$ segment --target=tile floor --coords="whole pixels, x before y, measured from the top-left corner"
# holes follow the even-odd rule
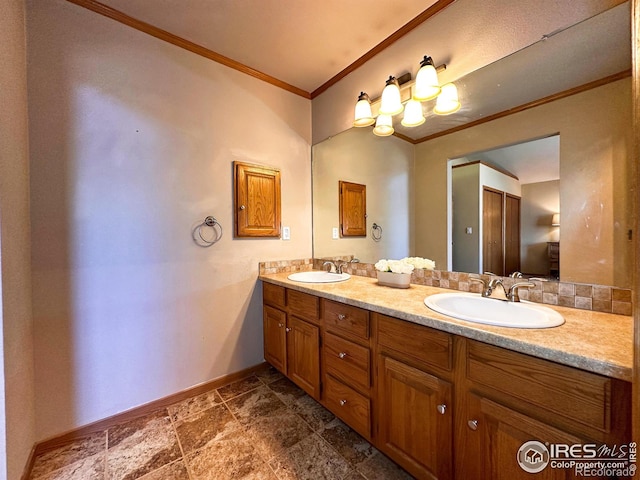
[[[232,479],[387,480],[412,478],[291,382],[272,368],[244,379],[160,410],[149,415],[108,429],[36,457],[30,479],[35,480],[217,480]]]

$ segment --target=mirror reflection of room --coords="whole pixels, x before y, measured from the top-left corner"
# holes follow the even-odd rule
[[[559,158],[560,136],[553,136],[477,153],[448,161],[451,172],[451,187],[449,191],[451,202],[452,265],[454,271],[482,273],[489,272],[502,276],[520,274],[524,276],[552,280],[559,280],[559,266],[557,258],[552,260],[549,252],[559,249],[559,228],[552,225],[553,216],[560,211]]]

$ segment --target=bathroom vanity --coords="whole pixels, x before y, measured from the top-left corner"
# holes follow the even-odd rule
[[[573,445],[587,443],[618,445],[629,441],[631,416],[632,317],[557,307],[567,323],[557,328],[527,330],[474,324],[450,318],[427,309],[422,300],[445,289],[413,285],[406,291],[379,286],[374,278],[355,277],[335,284],[303,284],[287,280],[287,274],[261,275],[263,286],[265,359],[360,434],[417,478],[530,478],[515,460],[522,443],[532,440]],[[572,470],[546,468],[543,478],[572,478]]]

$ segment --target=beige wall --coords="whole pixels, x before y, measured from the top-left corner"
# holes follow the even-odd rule
[[[0,1],[0,121],[0,284],[1,288],[0,311],[3,339],[0,347],[2,354],[0,365],[2,372],[0,388],[0,478],[19,479],[35,440],[34,374],[33,357],[33,329],[31,309],[30,236],[29,215],[29,176],[26,68],[25,21],[24,2],[20,0]]]
[[[313,147],[313,185],[314,257],[353,255],[363,262],[373,263],[382,258],[405,258],[412,250],[412,199],[413,145],[394,137],[376,137],[369,128],[352,128]],[[340,180],[366,185],[367,219],[367,237],[354,237],[332,238],[332,228],[339,228],[339,211],[338,184]],[[382,237],[379,242],[372,239],[371,228],[374,222],[382,228]]]
[[[33,244],[33,291],[38,439],[46,438],[263,361],[261,295],[257,266],[259,261],[311,257],[311,102],[141,33],[62,0],[29,2],[29,111],[31,126],[31,186]],[[233,239],[232,200],[232,163],[234,159],[279,167],[282,173],[282,222],[291,228],[291,239]],[[225,229],[221,242],[207,249],[195,246],[190,231],[208,215],[213,215]]]
[[[561,253],[561,280],[631,287],[631,244],[627,238],[627,231],[632,227],[634,210],[630,207],[630,158],[632,142],[631,115],[631,83],[629,78],[617,82],[491,122],[428,141],[416,146],[415,182],[427,179],[434,188],[415,191],[416,209],[426,221],[416,218],[415,246],[417,256],[432,255],[437,264],[447,259],[446,212],[446,190],[447,160],[474,152],[511,144],[556,133],[560,133],[560,160],[562,232]]]

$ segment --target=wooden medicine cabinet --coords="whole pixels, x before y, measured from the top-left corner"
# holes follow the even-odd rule
[[[357,184],[343,181],[339,181],[339,206],[340,226],[341,236],[366,236],[366,185]]]
[[[281,196],[280,169],[234,161],[233,165],[234,169],[234,213],[235,237],[280,237],[281,229]]]

